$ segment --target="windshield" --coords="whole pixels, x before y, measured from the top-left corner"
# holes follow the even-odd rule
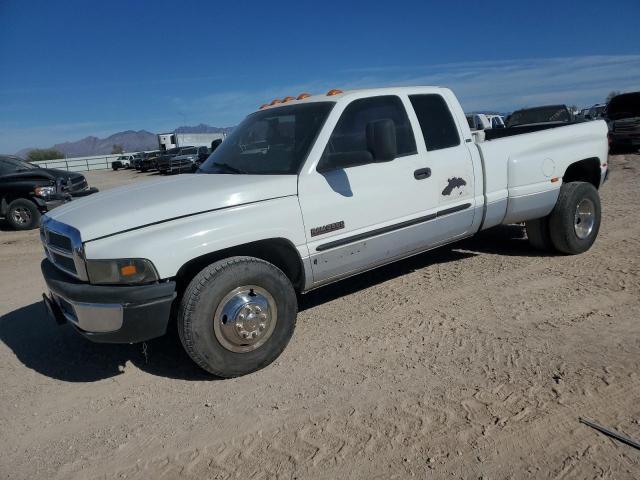
[[[1,158],[0,162],[3,172],[14,172],[38,168],[38,166],[32,164],[20,159],[16,158]]]
[[[198,173],[266,174],[297,174],[307,156],[309,150],[333,106],[334,102],[317,102],[313,103],[286,106],[260,111],[250,115],[238,126],[232,132],[201,166]]]
[[[517,111],[512,114],[508,122],[508,127],[540,123],[559,122],[570,122],[570,116],[568,110],[562,105],[555,106],[541,107]]]

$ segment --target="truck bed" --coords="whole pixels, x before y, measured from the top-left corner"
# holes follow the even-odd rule
[[[552,123],[538,124],[522,126],[510,127],[499,129],[489,129],[484,131],[485,135],[485,141],[490,141],[496,139],[517,135],[535,132],[543,130],[568,126],[583,123],[582,121],[574,121],[572,122],[564,122]]]
[[[606,164],[608,150],[607,135],[608,129],[605,121],[592,121],[563,124],[564,128],[556,128],[540,125],[541,129],[525,132],[518,128],[498,130],[519,130],[494,140],[475,143],[480,153],[485,179],[484,193],[486,208],[483,229],[503,223],[515,223],[542,217],[548,214],[555,204],[562,181],[562,177],[568,166],[575,162],[591,158],[600,159]]]

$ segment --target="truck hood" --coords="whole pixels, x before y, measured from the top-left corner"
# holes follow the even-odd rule
[[[112,189],[70,202],[49,212],[47,216],[80,230],[82,241],[89,241],[101,237],[177,218],[245,204],[297,194],[297,175],[237,175],[215,174],[189,174],[165,178]]]
[[[63,170],[39,168],[32,168],[10,173],[10,174],[3,175],[3,178],[15,178],[23,180],[25,179],[44,180],[50,180],[53,184],[57,180],[62,180],[66,182],[68,180],[74,180],[85,177],[81,174],[76,172],[71,172]]]

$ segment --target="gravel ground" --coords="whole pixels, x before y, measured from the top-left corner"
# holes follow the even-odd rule
[[[577,422],[581,415],[640,440],[640,189],[640,156],[611,156],[612,175],[602,190],[603,220],[600,236],[589,253],[573,257],[540,255],[529,247],[520,226],[501,227],[465,241],[326,287],[302,297],[298,326],[292,341],[278,361],[258,373],[232,380],[211,380],[190,362],[174,336],[165,336],[146,345],[98,345],[84,340],[67,326],[59,327],[46,318],[39,300],[43,287],[38,265],[42,256],[37,231],[22,233],[0,231],[0,382],[0,478],[108,479],[115,478],[319,478],[366,478],[621,479],[640,478],[640,452],[604,436]],[[90,183],[102,189],[154,176],[121,171],[89,173]]]

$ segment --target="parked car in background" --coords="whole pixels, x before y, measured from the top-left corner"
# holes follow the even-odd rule
[[[505,124],[503,116],[499,115],[495,115],[494,114],[490,115],[486,115],[491,124],[491,128],[493,129],[500,128],[505,128]]]
[[[478,131],[492,128],[491,121],[487,115],[483,114],[466,114],[467,123],[470,129]]]
[[[632,92],[615,96],[608,102],[606,110],[606,118],[609,128],[609,133],[610,145],[612,149],[631,148],[635,149],[640,147],[640,92]]]
[[[137,170],[140,170],[140,166],[143,159],[145,155],[145,152],[141,152],[133,154],[133,157],[131,161],[131,168],[133,168]]]
[[[516,128],[486,131],[508,132],[507,138],[475,143],[458,100],[450,89],[420,86],[331,92],[265,105],[246,117],[194,175],[183,175],[159,187],[155,182],[121,188],[117,195],[85,200],[76,208],[61,207],[46,215],[42,223],[43,245],[48,254],[40,266],[49,291],[43,299],[58,323],[70,322],[80,334],[96,342],[135,343],[164,335],[173,320],[182,344],[196,365],[219,377],[241,376],[269,365],[281,354],[295,331],[298,294],[467,237],[496,225],[525,222],[529,241],[537,249],[578,255],[590,249],[598,234],[602,212],[598,190],[606,178],[608,146],[605,121],[584,122],[530,133]],[[62,236],[75,263],[63,263],[54,254],[57,246],[48,239]]]
[[[585,120],[591,120],[602,119],[604,116],[606,108],[606,104],[596,104],[589,108],[585,116]]]
[[[147,152],[141,152],[141,156],[139,160],[134,161],[134,168],[139,171],[143,171],[143,169],[146,161],[150,159],[155,157],[160,152],[158,151],[151,151]],[[145,169],[144,171],[149,170],[149,168]]]
[[[112,163],[112,170],[116,171],[121,168],[127,169],[131,167],[134,160],[134,154],[126,154],[120,156],[114,161]]]
[[[18,157],[12,156],[0,156],[0,217],[5,219],[14,230],[25,230],[35,228],[39,225],[40,215],[75,197],[85,196],[99,191],[95,188],[90,188],[85,178],[81,173],[62,170],[41,168]]]
[[[186,173],[195,172],[199,166],[201,164],[209,157],[210,149],[204,146],[196,147],[193,146],[181,148],[178,154],[162,161],[158,168],[161,174],[182,173]]]
[[[589,107],[588,107],[581,109],[577,115],[576,116],[576,120],[584,120],[588,119]]]
[[[157,151],[150,152],[146,152],[143,157],[141,161],[139,170],[142,172],[146,172],[150,170],[154,170],[158,168],[157,162],[162,153],[163,152]]]
[[[179,154],[182,148],[180,147],[176,147],[167,150],[159,155],[156,160],[156,167],[159,173],[163,174],[167,173],[170,167],[170,160],[174,157]]]

